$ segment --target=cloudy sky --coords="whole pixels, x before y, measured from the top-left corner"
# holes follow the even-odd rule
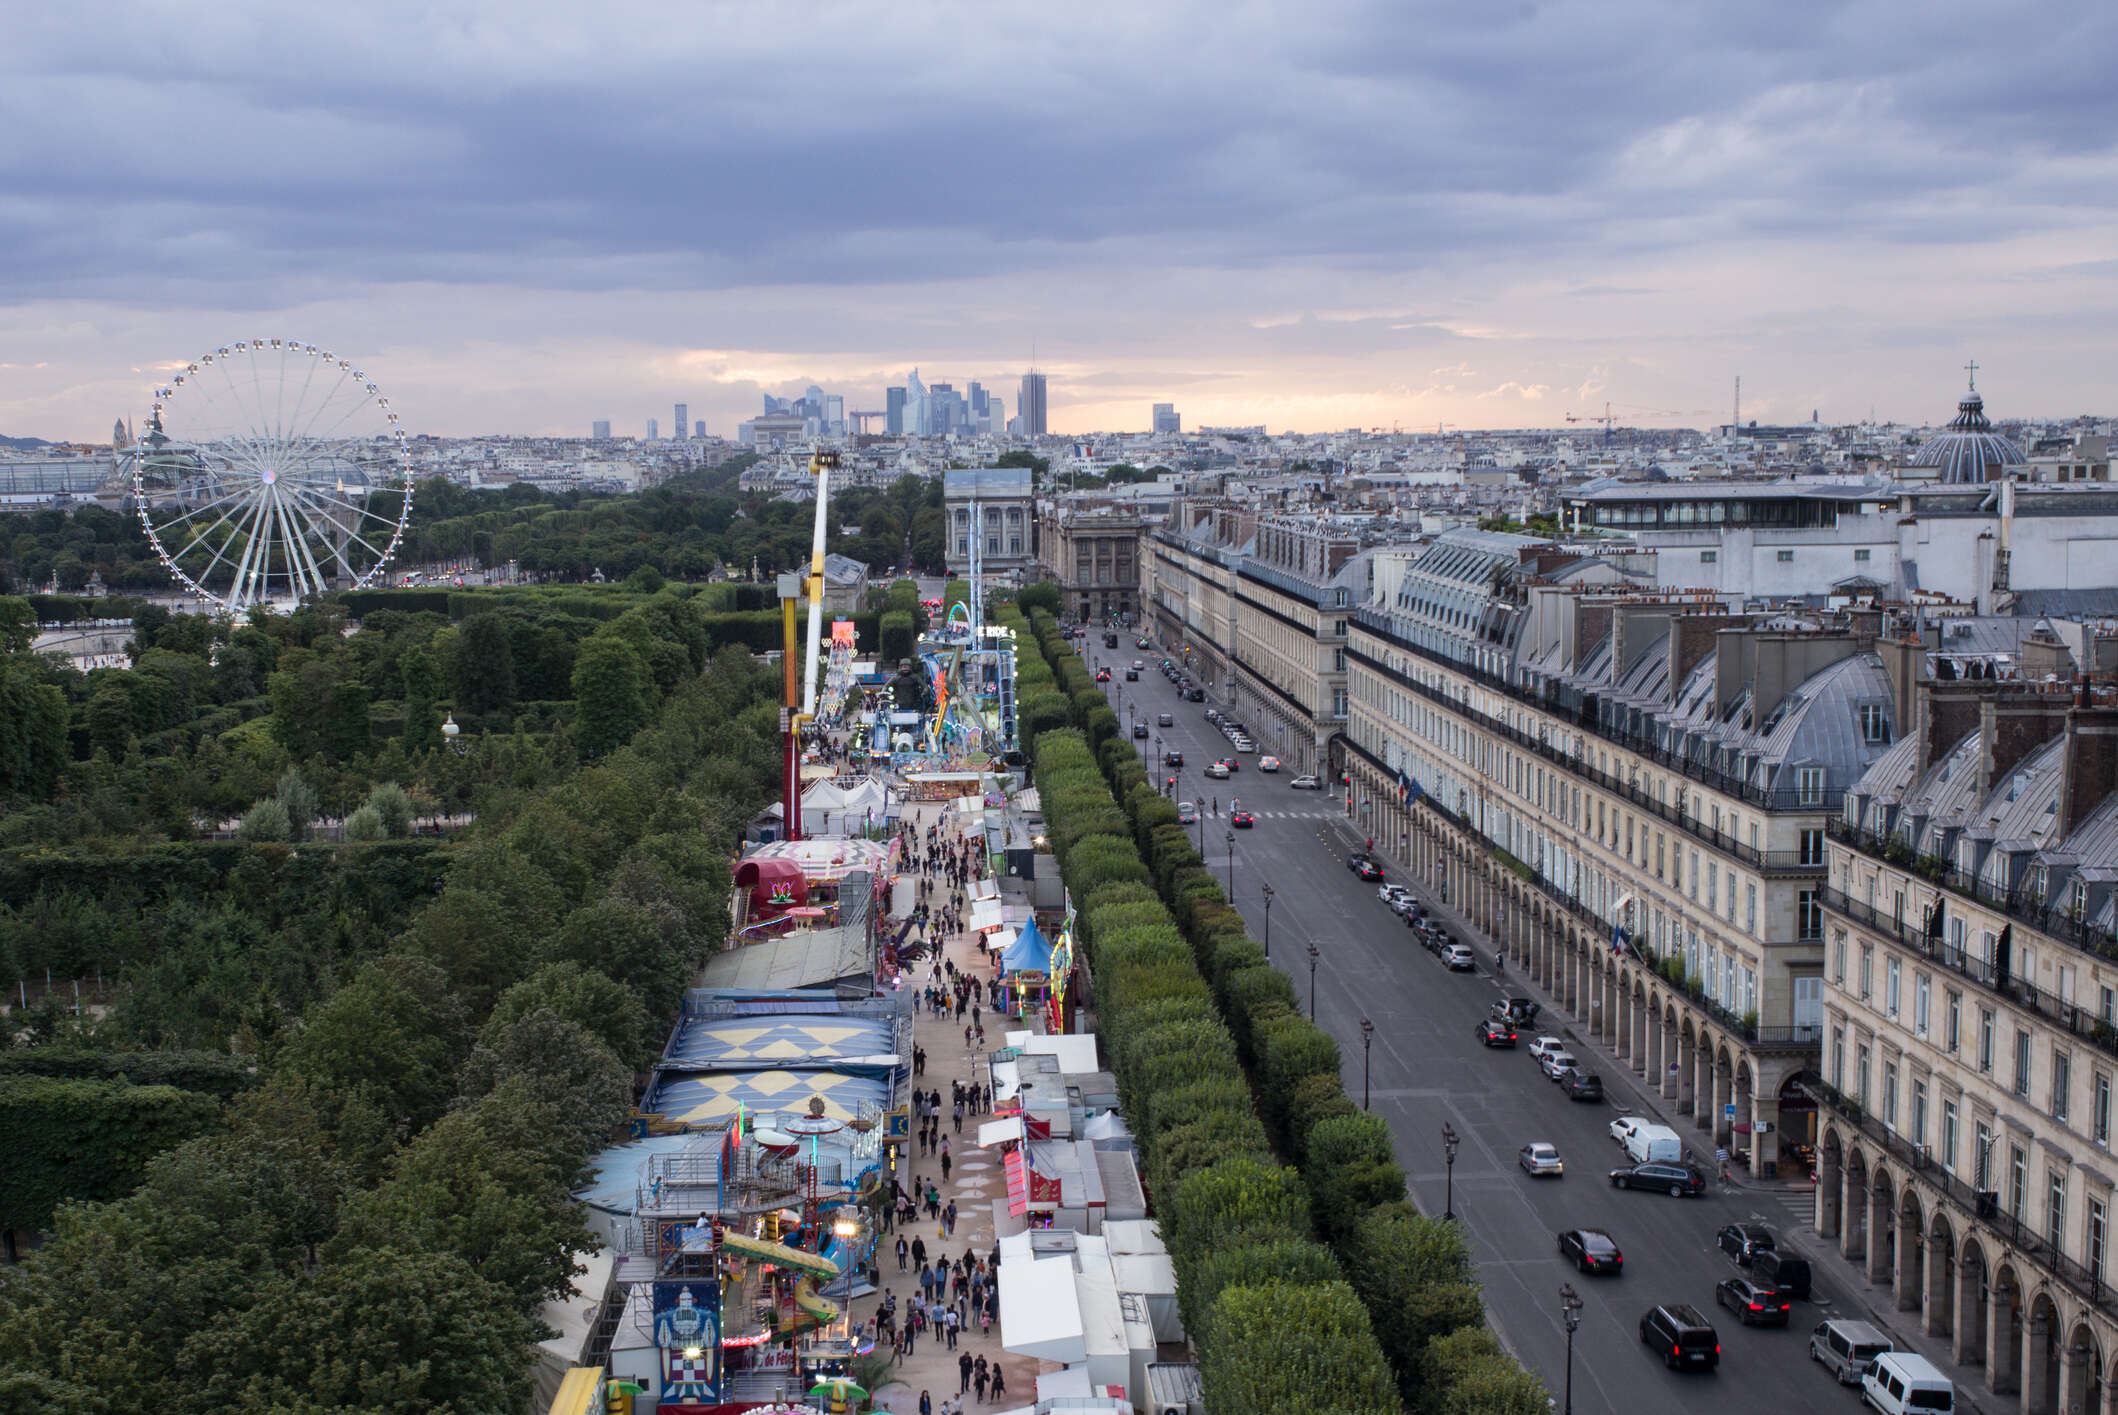
[[[1053,430],[1143,429],[1155,400],[1198,422],[1303,428],[1551,425],[1609,402],[1628,420],[1664,426],[1726,420],[1737,374],[1747,417],[1945,419],[1972,356],[1995,415],[2113,412],[2118,356],[2118,6],[2083,3],[1478,3],[716,3],[430,0],[327,6],[234,0],[13,5],[0,55],[0,433],[95,439],[144,407],[159,364],[256,334],[308,340],[359,358],[416,431],[585,433],[594,417],[636,433],[680,399],[724,435],[768,393],[819,382],[867,409],[915,363],[928,380],[981,378],[1007,395],[1032,353],[1050,375]]]

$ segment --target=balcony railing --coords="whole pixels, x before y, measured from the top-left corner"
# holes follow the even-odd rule
[[[1671,975],[1657,956],[1634,939],[1629,939],[1625,949],[1640,965],[1653,971],[1735,1037],[1764,1049],[1779,1050],[1820,1048],[1822,1029],[1820,1025],[1764,1027],[1716,1001],[1690,979]],[[1510,869],[1558,907],[1584,925],[1591,940],[1610,938],[1613,924],[1533,863],[1515,860],[1518,869]],[[1481,835],[1467,818],[1448,808],[1435,796],[1422,796],[1420,804],[1436,812],[1465,836],[1493,850],[1499,849]],[[1387,777],[1387,768],[1371,752],[1348,739],[1347,748]]]
[[[1939,939],[1915,924],[1889,916],[1828,886],[1819,893],[1824,907],[1929,958],[1933,962],[2032,1013],[2113,1056],[2118,1056],[2118,1026],[2098,1013],[2042,989],[2011,972],[2003,973],[1995,964]]]
[[[2101,1264],[2090,1266],[2067,1256],[2025,1221],[2001,1209],[1998,1191],[1980,1190],[1942,1167],[1927,1148],[1890,1129],[1855,1098],[1822,1081],[1803,1083],[1803,1088],[1817,1101],[1917,1175],[1920,1181],[1937,1189],[1961,1211],[1961,1216],[2000,1237],[2026,1260],[2038,1266],[2091,1305],[2118,1313],[2118,1291],[2107,1281]]]
[[[1849,825],[1840,814],[1825,822],[1829,836],[1868,856],[2002,914],[2059,941],[2070,943],[2099,957],[2118,962],[2118,935],[2087,925],[2065,908],[2041,903],[2031,890],[2002,888],[1931,857],[1917,855],[1898,841]]]
[[[1481,712],[1442,690],[1395,674],[1392,679],[1414,693],[1596,785],[1712,847],[1768,871],[1821,874],[1827,866],[1821,852],[1766,850],[1710,827],[1644,789],[1637,781],[1619,778],[1566,751],[1546,734],[1531,733]],[[1768,809],[1822,812],[1833,807],[1837,793],[1825,793],[1808,798],[1794,791],[1767,791],[1743,785],[1648,742],[1626,739],[1620,745],[1679,774]],[[1450,663],[1426,651],[1403,645],[1501,691],[1524,696],[1490,675]],[[1582,725],[1580,713],[1553,703],[1530,700],[1535,709],[1575,725]],[[1389,668],[1373,657],[1349,650],[1348,657],[1386,674]],[[1600,726],[1589,724],[1602,737],[1619,740]]]
[[[1721,793],[1769,810],[1838,811],[1843,799],[1843,788],[1831,788],[1816,792],[1760,787],[1745,779],[1671,752],[1648,735],[1623,730],[1605,723],[1591,710],[1532,692],[1493,673],[1459,661],[1402,637],[1387,624],[1388,616],[1369,609],[1354,616],[1358,622],[1398,648],[1499,693],[1538,712],[1551,716]],[[1426,696],[1437,697],[1459,712],[1471,712],[1461,702],[1410,680],[1398,679]],[[1533,738],[1531,745],[1572,766],[1579,759],[1541,747]],[[1388,673],[1388,667],[1368,658],[1370,663]]]

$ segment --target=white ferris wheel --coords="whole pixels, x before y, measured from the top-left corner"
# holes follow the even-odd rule
[[[398,416],[367,375],[351,363],[313,345],[278,338],[237,341],[186,363],[154,396],[152,415],[132,451],[132,486],[141,522],[162,563],[186,590],[232,614],[260,604],[291,604],[325,591],[362,588],[381,576],[398,549],[410,512],[413,468]]]

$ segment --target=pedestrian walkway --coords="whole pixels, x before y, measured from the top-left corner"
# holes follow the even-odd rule
[[[999,1155],[977,1147],[978,1125],[990,1117],[967,1112],[958,1131],[951,1112],[952,1083],[985,1083],[984,1050],[964,1044],[964,1022],[914,1007],[914,1043],[926,1056],[913,1088],[941,1094],[941,1133],[949,1142],[947,1174],[938,1155],[922,1155],[916,1139],[921,1124],[915,1115],[912,1142],[903,1152],[898,1179],[908,1192],[924,1194],[929,1184],[938,1190],[943,1208],[953,1201],[958,1215],[952,1235],[921,1206],[917,1220],[880,1236],[877,1250],[881,1292],[856,1301],[851,1315],[856,1324],[873,1321],[888,1294],[895,1293],[898,1324],[902,1329],[910,1303],[920,1300],[918,1273],[909,1260],[901,1269],[895,1248],[898,1236],[920,1243],[929,1264],[966,1257],[996,1263],[999,1254],[991,1206],[1006,1195]],[[961,1309],[970,1319],[954,1345],[931,1328],[916,1335],[912,1352],[894,1363],[897,1380],[875,1392],[879,1408],[900,1415],[916,1415],[923,1390],[937,1412],[945,1399],[957,1399],[974,1411],[981,1403],[979,1390],[962,1369],[962,1359],[984,1357],[989,1371],[997,1364],[1006,1377],[1006,1393],[997,1400],[988,1382],[983,1403],[999,1410],[1033,1403],[1037,1373],[1047,1364],[1003,1352],[997,1318],[986,1333],[967,1302]],[[935,970],[945,960],[982,985],[992,977],[983,953],[971,933],[957,932],[943,936],[940,956],[920,959],[903,976],[904,991],[914,994],[936,981]],[[950,813],[940,804],[917,804],[906,811],[917,847],[905,870],[908,878],[926,878],[919,859],[927,827],[939,824],[950,845],[958,840]],[[983,1012],[987,1049],[999,1046],[1003,1030],[1042,1030],[1038,1022]],[[938,874],[931,906],[952,906],[967,916],[967,904]]]

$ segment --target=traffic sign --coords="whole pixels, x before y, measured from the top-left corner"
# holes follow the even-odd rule
[[[1732,1103],[1724,1105],[1724,1117],[1733,1119],[1736,1113],[1736,1106]]]

